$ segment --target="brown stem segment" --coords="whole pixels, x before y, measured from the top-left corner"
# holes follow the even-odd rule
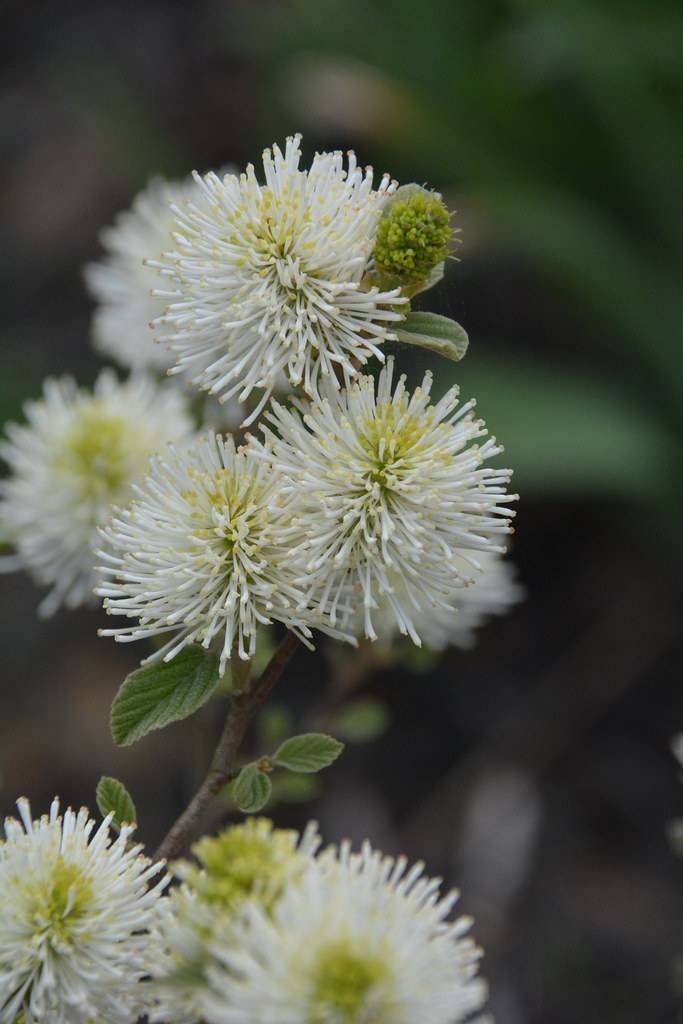
[[[294,633],[288,632],[258,681],[250,690],[234,694],[231,700],[231,705],[208,772],[193,798],[162,841],[155,855],[155,860],[175,858],[184,850],[193,834],[204,811],[212,799],[230,779],[235,761],[248,727],[278,681],[301,642]]]

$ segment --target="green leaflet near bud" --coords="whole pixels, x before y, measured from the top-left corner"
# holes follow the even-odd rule
[[[123,783],[112,777],[104,776],[99,781],[96,792],[96,801],[101,814],[105,817],[108,813],[113,812],[112,825],[118,832],[123,824],[135,825],[137,820],[136,808],[133,800]]]
[[[272,760],[277,766],[282,767],[294,772],[305,773],[315,773],[331,765],[339,756],[344,748],[344,744],[332,737],[324,734],[308,733],[295,736],[283,742],[273,756]]]
[[[386,205],[379,223],[373,256],[377,272],[383,280],[406,286],[411,295],[426,287],[431,287],[439,277],[427,284],[434,271],[448,256],[450,242],[453,232],[450,223],[450,215],[440,195],[415,184],[400,187]]]
[[[400,342],[426,348],[454,361],[460,361],[466,353],[469,342],[467,334],[461,325],[447,317],[429,312],[410,312],[404,321],[396,331],[397,337]]]
[[[255,813],[264,807],[271,795],[272,785],[268,776],[259,769],[257,763],[251,763],[243,767],[233,786],[233,795],[235,802],[240,810],[246,813]]]

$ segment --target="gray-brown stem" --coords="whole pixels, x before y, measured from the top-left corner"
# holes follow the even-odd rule
[[[233,776],[237,756],[248,727],[276,684],[299,645],[299,640],[292,632],[288,632],[258,681],[250,690],[233,695],[229,711],[208,772],[193,798],[162,841],[155,855],[156,860],[169,860],[183,852],[195,832],[204,811],[212,799]]]

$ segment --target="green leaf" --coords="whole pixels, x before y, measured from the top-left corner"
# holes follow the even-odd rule
[[[396,330],[398,340],[404,343],[428,349],[454,361],[460,361],[466,353],[468,346],[468,337],[461,325],[447,317],[429,312],[410,312],[403,323]]]
[[[384,733],[389,725],[389,718],[387,708],[384,702],[374,697],[367,697],[354,700],[345,705],[336,716],[334,722],[335,731],[351,742],[360,743],[372,741]]]
[[[118,832],[123,824],[134,825],[137,820],[136,808],[133,800],[123,783],[112,777],[103,776],[97,785],[96,796],[97,804],[103,818],[113,811],[113,825]]]
[[[169,662],[159,662],[137,669],[126,678],[113,703],[111,713],[111,729],[114,740],[118,745],[127,746],[138,740],[151,731],[187,717],[197,710],[212,696],[219,682],[219,657],[197,646],[189,646],[181,651]]]
[[[260,771],[256,763],[252,762],[244,767],[240,772],[233,786],[233,797],[238,808],[245,813],[256,813],[264,807],[271,795],[272,785],[269,778],[264,772]]]
[[[314,773],[332,764],[339,757],[345,745],[327,734],[309,733],[293,737],[284,741],[273,756],[274,763],[291,771],[303,773]]]

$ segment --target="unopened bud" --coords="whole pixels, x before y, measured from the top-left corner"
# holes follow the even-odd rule
[[[379,224],[373,256],[378,273],[386,278],[410,285],[426,280],[437,265],[447,258],[452,231],[449,213],[439,194],[412,184],[400,188],[387,204]]]

